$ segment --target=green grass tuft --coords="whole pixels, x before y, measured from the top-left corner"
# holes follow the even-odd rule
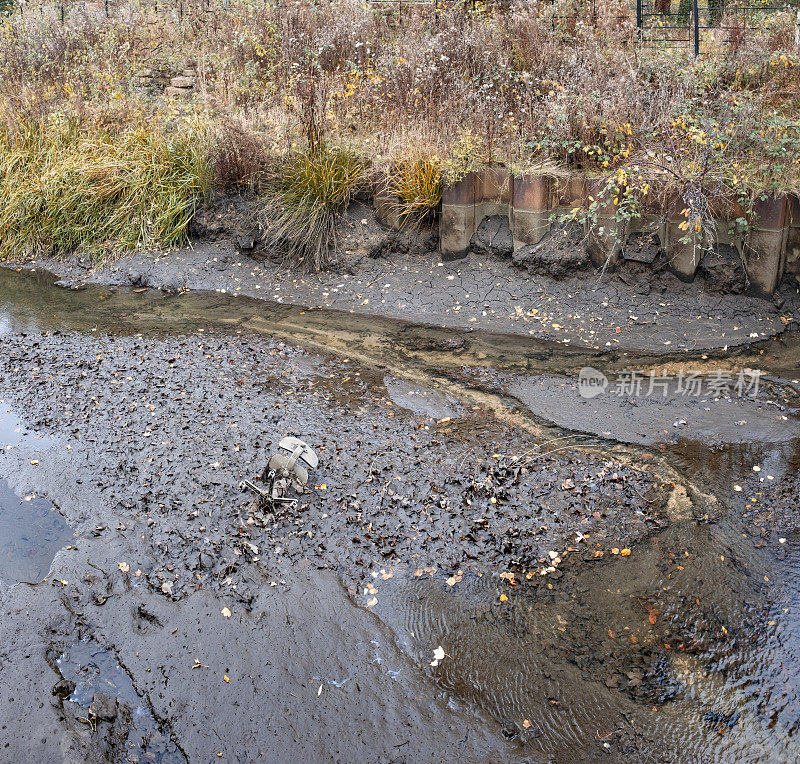
[[[191,129],[179,135],[165,135],[142,125],[118,136],[79,130],[73,123],[51,119],[30,124],[16,123],[0,127],[0,259],[34,256],[63,256],[77,251],[99,258],[121,251],[145,247],[169,247],[184,243],[190,219],[209,188],[211,175],[200,129]]]
[[[443,185],[441,162],[437,156],[420,148],[414,148],[402,159],[395,164],[393,171],[386,180],[387,188],[391,195],[397,198],[399,206],[398,213],[404,225],[418,226],[435,211],[441,200]]]

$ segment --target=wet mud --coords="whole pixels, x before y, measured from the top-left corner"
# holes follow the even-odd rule
[[[578,272],[566,278],[553,278],[546,267],[530,274],[513,265],[510,260],[473,254],[462,260],[443,263],[435,251],[413,254],[396,252],[380,257],[359,257],[357,267],[309,275],[266,260],[256,260],[236,250],[230,242],[196,241],[192,247],[171,252],[134,254],[99,268],[83,258],[27,260],[15,266],[23,270],[44,269],[56,274],[64,287],[80,287],[87,284],[157,289],[169,293],[200,291],[254,298],[276,304],[346,312],[360,316],[386,318],[462,331],[479,329],[595,349],[629,349],[664,352],[732,347],[777,336],[800,320],[800,295],[795,282],[782,285],[772,300],[717,292],[712,279],[684,284],[666,270],[654,276],[647,265],[642,273],[634,273],[638,263],[628,263],[616,274]]]
[[[80,291],[57,290],[44,278],[11,274],[0,279],[0,409],[0,475],[18,498],[32,495],[55,506],[71,532],[38,585],[4,580],[0,599],[0,756],[13,760],[233,760],[484,761],[740,759],[793,761],[798,717],[796,616],[800,473],[795,334],[725,353],[625,349],[598,352],[514,336],[433,328],[214,295],[166,296],[93,287]],[[689,361],[703,371],[762,368],[766,384],[755,398],[685,402],[676,393],[654,403],[580,398],[575,387],[578,369],[591,364],[613,378],[626,368],[670,370]],[[296,511],[269,516],[239,489],[239,480],[255,477],[284,433],[298,434],[314,446],[321,460]]]
[[[83,638],[68,647],[54,662],[63,680],[58,684],[60,695],[66,695],[62,708],[71,711],[71,716],[94,732],[102,723],[107,723],[104,757],[132,762],[154,761],[163,764],[179,764],[188,761],[154,717],[147,701],[139,696],[127,672],[114,655],[90,638]],[[66,703],[74,704],[83,711],[68,707]]]

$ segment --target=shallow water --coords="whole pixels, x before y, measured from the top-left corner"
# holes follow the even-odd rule
[[[769,512],[770,490],[800,472],[800,441],[761,442],[755,433],[752,441],[721,445],[683,439],[667,448],[670,464],[720,499],[719,516],[706,522],[677,518],[668,529],[653,533],[628,556],[590,557],[591,543],[577,539],[555,576],[510,582],[491,575],[466,577],[450,585],[442,574],[390,568],[391,577],[376,576],[373,592],[358,593],[358,604],[367,605],[392,629],[399,646],[450,693],[482,707],[534,751],[567,760],[575,750],[603,752],[606,744],[643,759],[793,761],[800,758],[797,735],[800,718],[800,616],[794,611],[800,596],[800,535],[788,517],[785,536],[764,535],[730,511],[739,483],[749,492],[767,491],[762,502]],[[181,333],[206,329],[273,334],[303,345],[376,359],[390,370],[385,383],[397,404],[435,418],[459,415],[444,391],[433,392],[395,378],[394,373],[435,371],[438,363],[477,363],[510,371],[560,372],[597,362],[595,354],[550,343],[405,325],[398,322],[206,294],[174,297],[103,288],[69,291],[53,288],[50,277],[0,273],[0,332],[72,331]],[[762,365],[790,375],[800,346],[796,334],[765,352]],[[109,675],[106,658],[76,645],[90,655],[71,659],[85,674],[89,665],[98,677]],[[18,446],[24,436],[18,420],[0,418],[0,445]],[[439,645],[447,655],[436,667],[430,664]],[[631,358],[609,355],[609,364],[623,366]]]
[[[187,761],[167,734],[163,733],[146,700],[140,697],[133,685],[130,677],[113,655],[91,639],[87,638],[69,646],[56,660],[57,667],[62,676],[76,685],[68,700],[88,710],[97,694],[105,694],[117,699],[120,705],[127,707],[130,717],[130,727],[127,732],[125,762],[156,762],[160,764],[176,764]]]
[[[56,552],[72,540],[72,532],[63,517],[50,501],[32,494],[21,497],[14,492],[6,479],[0,473],[0,582],[11,584],[23,582],[35,583],[44,579],[47,575]],[[34,451],[42,446],[41,439],[26,430],[22,422],[13,412],[6,401],[0,398],[0,450],[8,450],[25,445],[31,446]]]
[[[787,543],[785,560],[776,563],[770,554],[756,555],[727,525],[703,525],[681,522],[636,548],[630,556],[584,565],[584,572],[552,582],[553,589],[523,580],[513,586],[494,577],[467,576],[451,587],[442,575],[415,577],[413,572],[397,570],[389,581],[377,579],[374,610],[397,633],[399,645],[448,690],[479,705],[543,754],[566,756],[596,735],[624,741],[646,760],[665,754],[671,760],[797,761],[800,751],[797,735],[800,718],[800,644],[797,640],[800,538]],[[447,654],[437,667],[429,666],[439,645]],[[652,746],[633,740],[634,729]]]
[[[9,584],[22,582],[35,583],[46,578],[56,552],[71,542],[72,532],[64,519],[47,499],[28,496],[21,499],[11,489],[6,480],[0,479],[0,581]]]

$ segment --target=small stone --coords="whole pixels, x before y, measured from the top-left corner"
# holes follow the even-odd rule
[[[117,715],[117,700],[113,696],[103,693],[96,693],[90,707],[90,711],[94,714],[97,719],[108,721],[113,721]]]
[[[175,88],[184,89],[190,89],[195,87],[196,82],[195,77],[179,76],[171,79],[170,82],[171,87]]]

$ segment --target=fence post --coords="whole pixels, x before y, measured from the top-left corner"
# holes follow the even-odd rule
[[[694,44],[694,55],[696,58],[699,54],[699,46],[700,42],[699,33],[699,17],[698,0],[693,0],[693,14],[694,19],[693,24],[694,28],[693,32]]]
[[[800,10],[798,10],[796,19],[795,30],[795,49],[800,51]]]

